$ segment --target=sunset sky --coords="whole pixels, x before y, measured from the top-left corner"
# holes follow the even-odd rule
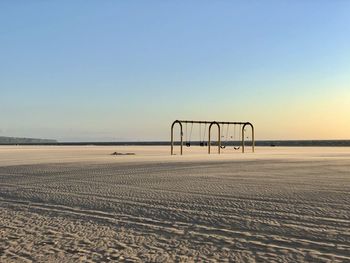
[[[14,136],[51,138],[63,141],[112,140],[168,140],[171,121],[178,119],[224,120],[231,121],[250,121],[256,125],[256,139],[350,139],[350,1],[294,1],[98,1],[5,1],[0,1],[0,136]]]

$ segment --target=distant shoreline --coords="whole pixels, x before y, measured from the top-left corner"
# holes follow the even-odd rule
[[[170,141],[142,141],[134,142],[129,142],[39,142],[5,143],[0,143],[1,146],[20,145],[35,145],[42,146],[40,145],[55,146],[118,146],[161,146],[170,145]],[[350,147],[350,140],[260,140],[256,142],[256,146],[273,147]],[[233,143],[232,141],[228,143],[222,142],[222,144],[229,146],[238,145],[238,142]],[[199,146],[199,141],[192,141],[191,145],[195,146]],[[250,141],[245,143],[247,146],[251,145]],[[179,145],[179,142],[175,142],[175,145]],[[185,141],[184,144],[185,147]]]

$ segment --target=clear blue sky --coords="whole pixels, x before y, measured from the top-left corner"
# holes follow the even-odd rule
[[[176,119],[206,119],[250,121],[256,124],[258,139],[350,139],[350,1],[295,0],[287,1],[85,1],[8,1],[0,1],[0,109],[1,113],[0,136],[18,136],[55,138],[61,140],[164,140],[169,138],[169,124]]]

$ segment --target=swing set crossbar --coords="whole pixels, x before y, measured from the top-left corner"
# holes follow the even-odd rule
[[[247,123],[248,122],[236,122],[220,121],[199,121],[193,120],[195,121],[189,120],[176,120],[179,122],[184,123],[188,123],[192,124],[190,123],[199,124],[206,124],[217,123],[221,125],[221,124],[232,125],[243,125]]]

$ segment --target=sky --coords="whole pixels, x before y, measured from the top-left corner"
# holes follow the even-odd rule
[[[2,0],[0,4],[0,136],[51,138],[66,141],[169,140],[171,123],[177,119],[186,119],[236,121],[250,121],[256,126],[256,139],[350,139],[350,1],[295,0],[287,1],[205,1],[173,1],[167,0],[151,1],[91,1]]]

